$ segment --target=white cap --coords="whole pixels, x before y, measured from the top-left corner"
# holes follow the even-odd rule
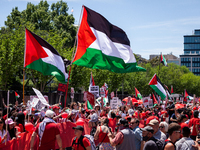
[[[51,110],[47,110],[45,114],[46,117],[53,118],[53,116],[56,114]]]

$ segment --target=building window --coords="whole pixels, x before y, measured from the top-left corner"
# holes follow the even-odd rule
[[[186,55],[190,54],[190,51],[184,51],[185,56]]]

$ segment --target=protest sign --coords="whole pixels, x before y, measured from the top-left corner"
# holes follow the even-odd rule
[[[95,97],[95,98],[99,97],[99,86],[90,86],[89,88],[89,92],[93,94]]]
[[[58,95],[64,96],[67,88],[67,85],[65,84],[59,83],[57,91]]]
[[[74,89],[75,88],[71,87],[71,97],[73,100],[74,96]]]
[[[84,94],[84,101],[88,100],[89,101],[91,105],[95,105],[95,99],[93,94],[87,91],[85,91]]]
[[[144,97],[142,98],[143,104],[146,108],[148,104],[149,107],[149,101],[150,97]]]
[[[44,97],[40,91],[34,88],[33,89],[34,91],[38,97],[41,103],[47,106],[49,106],[49,105]]]
[[[153,100],[151,99],[149,99],[149,108],[152,108],[153,106]]]
[[[118,106],[122,106],[122,102],[121,99],[118,99]]]
[[[100,95],[101,97],[105,97],[105,89],[104,88],[100,88]]]
[[[110,101],[110,105],[111,109],[117,109],[118,105],[118,97],[113,97],[112,101],[111,99]]]
[[[30,98],[29,98],[32,103],[33,98],[38,98],[38,96],[36,95],[30,95]],[[44,95],[44,97],[47,102],[48,103],[49,103],[48,96],[46,95]]]

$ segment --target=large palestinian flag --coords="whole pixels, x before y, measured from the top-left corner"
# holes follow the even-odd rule
[[[101,15],[94,11],[84,6],[83,7],[83,11],[82,20],[78,32],[78,40],[76,52],[73,62],[73,64],[90,68],[97,69],[103,69],[118,73],[122,73],[142,71],[146,71],[144,68],[137,66],[137,62],[130,47],[130,42],[125,32],[121,29],[113,25]]]
[[[160,80],[157,76],[156,73],[152,78],[149,83],[150,87],[154,89],[157,94],[160,95],[161,99],[165,100],[163,99],[165,99],[167,94],[165,90],[163,85]]]
[[[51,75],[56,77],[59,81],[64,83],[67,82],[68,74],[67,75],[67,70],[65,64],[65,60],[67,63],[67,60],[61,57],[57,51],[48,43],[43,39],[27,29],[26,29],[25,33],[26,37],[24,60],[24,67],[39,71],[40,72],[44,75]]]

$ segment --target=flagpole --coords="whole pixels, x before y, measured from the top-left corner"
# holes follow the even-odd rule
[[[7,119],[6,128],[6,135],[8,131],[8,117],[9,103],[9,91],[8,89],[7,98],[7,114],[6,119],[7,117],[6,121]],[[7,137],[5,140],[5,146],[7,142]]]
[[[23,105],[25,105],[24,98],[24,84],[25,72],[25,67],[23,70]]]
[[[158,76],[159,77],[160,68],[161,58],[162,52],[160,55],[159,65]]]
[[[69,74],[67,85],[66,93],[65,98],[65,102],[64,107],[66,107],[66,103],[68,90],[69,81],[71,70],[71,66],[74,59],[74,53],[75,47],[77,40],[76,36],[77,38],[78,34],[77,36],[78,33],[78,31],[75,38],[75,40],[73,49],[72,56],[71,60],[72,60],[70,65]],[[77,31],[79,30],[80,25],[81,17],[83,13],[83,6],[81,12],[79,19],[78,30]]]

